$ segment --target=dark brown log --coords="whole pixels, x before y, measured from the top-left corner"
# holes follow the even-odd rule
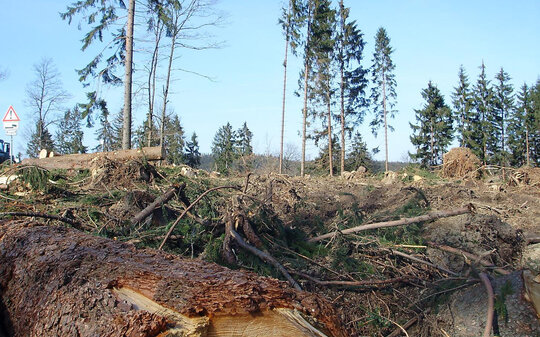
[[[130,223],[134,224],[138,223],[143,220],[147,217],[154,212],[154,210],[161,206],[165,204],[177,194],[181,190],[185,188],[186,184],[182,183],[181,185],[177,185],[172,187],[166,192],[162,195],[156,199],[144,209],[133,217]]]
[[[0,317],[5,318],[0,325],[1,333],[10,336],[240,336],[349,336],[330,303],[315,295],[290,288],[286,282],[258,276],[252,272],[235,271],[210,263],[182,258],[156,250],[137,250],[131,245],[89,235],[70,228],[48,226],[24,222],[4,221],[0,223]]]
[[[110,160],[125,161],[136,159],[145,159],[151,161],[161,160],[165,158],[162,148],[158,146],[159,147],[146,147],[139,149],[122,150],[110,152],[104,152],[80,154],[73,154],[39,159],[33,158],[24,159],[21,164],[23,165],[36,166],[51,170],[56,169],[87,169],[91,167],[91,162],[99,158],[106,158]]]
[[[437,211],[433,212],[423,215],[415,217],[402,219],[398,220],[375,223],[363,225],[339,231],[343,234],[349,234],[358,232],[366,230],[390,227],[396,226],[407,225],[414,223],[421,222],[430,221],[445,217],[449,217],[468,213],[472,211],[472,206],[468,204],[468,206],[453,210]],[[332,232],[326,234],[315,237],[308,240],[308,242],[317,242],[322,240],[332,238],[340,232]]]
[[[487,337],[491,336],[491,332],[493,323],[494,313],[494,295],[493,288],[490,281],[488,276],[484,273],[480,273],[479,276],[486,290],[488,301],[487,308],[486,321],[486,325],[484,330],[483,337]]]

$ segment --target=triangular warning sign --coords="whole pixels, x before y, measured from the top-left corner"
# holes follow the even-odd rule
[[[12,106],[10,106],[7,111],[3,119],[3,122],[16,122],[20,121],[20,119]]]

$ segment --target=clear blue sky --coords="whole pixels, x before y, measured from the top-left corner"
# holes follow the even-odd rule
[[[459,64],[464,64],[472,83],[476,80],[479,66],[484,59],[490,79],[502,67],[511,75],[514,86],[518,88],[525,82],[533,84],[540,74],[540,0],[502,1],[474,1],[382,0],[362,1],[344,0],[351,9],[351,17],[357,20],[367,42],[364,66],[369,67],[372,59],[374,35],[379,26],[385,27],[391,39],[397,84],[397,118],[390,123],[396,128],[389,138],[391,160],[403,160],[412,147],[409,140],[410,130],[408,122],[414,120],[414,109],[421,108],[423,103],[420,93],[431,79],[445,95],[446,103],[451,104],[450,94],[457,81]],[[214,30],[217,40],[225,41],[224,48],[199,52],[183,50],[175,66],[212,77],[212,81],[184,72],[178,72],[172,85],[171,106],[180,117],[188,138],[194,130],[198,134],[202,152],[209,152],[213,137],[218,128],[228,122],[238,129],[245,120],[253,132],[255,152],[279,154],[284,42],[280,27],[277,23],[282,2],[266,0],[222,0],[217,7],[228,14],[227,24]],[[67,107],[84,100],[85,90],[79,82],[74,69],[82,68],[93,56],[92,51],[80,52],[80,40],[85,32],[77,30],[77,21],[70,25],[60,19],[58,13],[73,1],[47,0],[0,0],[0,69],[8,70],[8,78],[0,82],[0,113],[4,114],[12,104],[21,118],[21,128],[15,140],[15,152],[24,152],[29,128],[34,126],[31,112],[25,104],[25,86],[34,79],[33,66],[44,57],[52,58],[60,73],[64,86],[72,95]],[[301,99],[292,95],[297,86],[300,61],[290,57],[286,119],[286,142],[300,150]],[[116,112],[121,108],[122,88],[101,88],[110,102],[110,110]],[[368,115],[361,130],[370,148],[383,145],[382,133],[375,139],[367,126],[372,116]],[[144,98],[139,92],[134,117],[136,127],[143,121],[145,112]],[[93,130],[88,130],[86,136],[87,145],[96,146]],[[136,69],[144,68],[144,58],[136,56]],[[309,143],[308,151],[312,158],[317,152],[315,146]],[[2,128],[0,138],[6,138]]]

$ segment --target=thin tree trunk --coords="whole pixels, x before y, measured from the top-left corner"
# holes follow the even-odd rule
[[[283,172],[283,167],[284,145],[284,136],[285,114],[286,93],[287,75],[287,66],[288,52],[289,38],[289,34],[287,31],[285,51],[284,64],[283,62],[284,70],[283,90],[282,107],[281,133],[280,148],[279,169],[279,173],[282,174]]]
[[[341,147],[340,168],[340,172],[342,175],[345,170],[345,146],[346,148],[345,139],[345,121],[344,94],[345,96],[344,89],[344,72],[343,67],[342,65],[341,70],[340,96],[341,104],[340,111],[341,133]]]
[[[430,127],[430,143],[431,161],[431,165],[435,165],[434,156],[434,135],[433,124],[433,120],[431,120]]]
[[[329,93],[327,93],[327,106],[328,122],[328,126],[327,130],[328,134],[328,139],[329,159],[329,172],[330,176],[333,176],[333,161],[332,130],[332,120],[330,102],[331,97]]]
[[[305,58],[304,91],[304,98],[303,119],[302,148],[301,171],[301,176],[304,177],[305,173],[306,142],[307,132],[307,111],[308,89],[308,75],[310,68],[309,47],[311,24],[311,16],[312,4],[313,3],[309,2],[306,41],[304,57]]]
[[[152,146],[153,128],[153,116],[155,97],[155,89],[157,68],[159,51],[159,45],[161,37],[161,30],[160,23],[159,19],[157,22],[155,39],[156,37],[156,42],[151,61],[151,66],[148,79],[148,102],[149,106],[148,117],[148,126],[147,145],[148,147]]]
[[[386,100],[386,78],[384,72],[383,73],[383,112],[384,118],[385,138],[385,172],[388,172],[388,150],[387,121]]]
[[[133,54],[133,32],[134,26],[135,4],[135,0],[129,0],[128,19],[126,33],[126,57],[125,61],[124,104],[123,122],[122,143],[122,148],[126,150],[131,148],[131,142],[132,100],[132,76]]]
[[[171,39],[171,47],[168,66],[166,83],[165,85],[163,101],[162,116],[160,131],[160,147],[163,148],[164,146],[165,121],[166,119],[166,109],[168,100],[168,96],[170,85],[170,81],[172,69],[172,65],[173,61],[176,41],[177,36],[175,31]],[[174,26],[177,27],[177,21]]]
[[[529,145],[529,134],[527,126],[525,131],[526,133],[526,160],[527,166],[530,166]]]

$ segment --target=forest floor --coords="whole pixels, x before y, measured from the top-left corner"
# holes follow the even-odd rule
[[[497,268],[511,272],[522,268],[521,254],[528,241],[540,238],[540,168],[501,171],[485,170],[481,178],[452,180],[439,177],[436,173],[409,167],[392,175],[369,175],[347,179],[339,177],[294,177],[276,174],[223,177],[184,167],[157,167],[141,162],[122,163],[107,161],[83,171],[48,171],[34,167],[3,167],[0,176],[18,178],[0,189],[0,217],[38,216],[39,220],[63,226],[72,226],[82,231],[143,247],[158,248],[161,244],[166,251],[191,258],[207,260],[235,269],[241,269],[286,280],[274,266],[227,240],[226,223],[232,215],[241,215],[254,231],[237,229],[248,242],[274,257],[292,276],[304,290],[321,294],[338,308],[343,322],[352,333],[361,336],[401,336],[405,329],[412,336],[448,336],[443,310],[452,293],[478,284],[478,273],[486,272],[495,280]],[[459,209],[465,206],[471,207],[471,213],[403,226],[375,229],[344,235],[341,230],[361,225],[424,215],[434,211]],[[143,221],[132,223],[133,217],[170,188],[185,183],[178,196],[160,206]],[[205,191],[223,186],[200,199],[167,237],[167,232],[181,213]],[[442,251],[440,245],[452,247],[478,256],[477,260]],[[331,239],[308,243],[310,238],[337,230]],[[45,213],[70,222],[41,218]],[[480,258],[493,265],[487,268],[479,263]]]

